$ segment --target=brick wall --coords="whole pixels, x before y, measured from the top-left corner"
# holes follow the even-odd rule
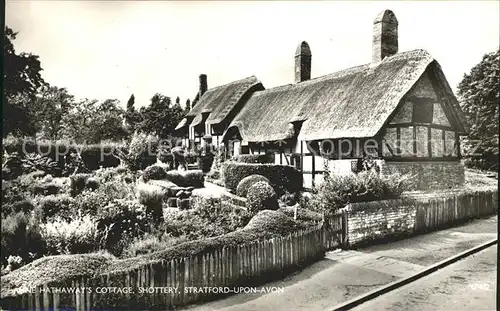
[[[407,233],[413,230],[415,222],[416,208],[413,204],[407,204],[402,200],[385,200],[387,201],[365,202],[352,204],[347,208],[348,212],[348,222],[347,231],[349,244],[352,245],[389,236]]]
[[[345,208],[347,216],[346,238],[348,246],[384,239],[396,236],[407,235],[449,227],[461,222],[498,213],[498,190],[489,190],[470,192],[462,191],[414,195],[401,199],[370,202],[352,203]]]
[[[412,190],[436,190],[457,188],[463,186],[465,181],[465,174],[463,165],[459,161],[413,162],[398,162],[386,161],[382,164],[381,173],[385,175],[397,172],[401,174],[410,174],[411,176],[415,176],[412,180]]]

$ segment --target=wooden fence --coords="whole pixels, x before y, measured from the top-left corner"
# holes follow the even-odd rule
[[[57,284],[47,284],[33,289],[19,296],[2,299],[2,307],[11,310],[58,310],[64,308],[70,308],[78,311],[102,309],[141,310],[172,309],[176,307],[213,298],[222,294],[236,293],[242,287],[257,286],[284,276],[311,263],[324,257],[325,252],[339,247],[342,240],[343,214],[339,213],[328,217],[320,224],[307,230],[302,230],[286,236],[240,245],[226,246],[192,257],[174,259],[170,261],[144,265],[137,269],[130,271],[102,275],[94,278],[77,278]],[[70,294],[55,291],[56,287],[60,291],[64,288],[81,288],[80,292]],[[103,288],[114,289],[113,293],[103,293]]]

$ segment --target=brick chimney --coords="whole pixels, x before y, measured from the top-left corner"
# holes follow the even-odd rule
[[[199,99],[207,90],[207,75],[205,74],[200,74],[199,79]]]
[[[377,62],[382,61],[386,57],[396,54],[398,51],[398,22],[396,17],[394,13],[390,10],[385,10],[378,14],[378,15],[374,21],[373,26],[372,56],[372,61]]]
[[[308,80],[311,78],[311,53],[310,48],[307,42],[303,41],[298,46],[296,50],[295,59],[295,83],[296,83]]]

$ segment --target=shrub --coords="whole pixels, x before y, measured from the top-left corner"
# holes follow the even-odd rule
[[[15,151],[11,153],[10,154],[4,155],[5,159],[3,159],[2,168],[2,179],[4,179],[8,180],[17,178],[24,173],[22,163],[23,165],[22,158],[20,155],[22,153]]]
[[[28,215],[21,213],[17,213],[8,216],[2,219],[1,234],[1,257],[2,263],[6,263],[6,259],[10,256],[20,256],[26,264],[36,257],[42,256],[45,252],[45,245],[42,239],[36,222],[30,220]]]
[[[65,194],[60,195],[51,195],[40,198],[35,209],[35,214],[39,220],[45,221],[55,216],[59,216],[65,218],[70,217],[72,210],[73,205],[75,201],[73,198]]]
[[[225,162],[223,165],[223,173],[224,183],[227,188],[235,191],[239,182],[245,177],[256,174],[264,176],[268,179],[278,195],[282,195],[286,191],[294,193],[302,190],[303,182],[303,178],[302,173],[292,166],[285,165],[263,164],[235,163],[237,162]]]
[[[99,179],[93,178],[95,177],[89,177],[85,183],[85,188],[87,189],[94,190],[98,189],[100,184],[98,180]]]
[[[165,196],[164,190],[160,187],[155,185],[143,184],[139,184],[137,187],[137,195],[139,203],[143,204],[146,208],[146,215],[150,216],[153,220],[157,223],[161,221],[163,217],[163,200]]]
[[[233,161],[237,162],[246,163],[254,163],[267,164],[271,164],[275,162],[275,157],[273,153],[269,153],[265,154],[244,154],[233,157]]]
[[[151,234],[147,234],[140,238],[135,239],[134,242],[129,245],[124,252],[123,256],[128,258],[151,253],[167,249],[167,248],[189,241],[185,236],[178,237],[174,237],[164,234],[160,236]]]
[[[202,170],[183,171],[173,170],[167,172],[166,179],[181,187],[189,187],[191,186],[197,188],[204,188],[204,176]]]
[[[317,194],[312,197],[311,206],[315,206],[322,211],[332,211],[345,206],[350,203],[372,201],[398,198],[402,192],[406,190],[408,186],[408,177],[397,174],[382,176],[374,170],[364,171],[357,174],[353,174],[337,176],[326,176],[323,183],[320,184],[316,190]]]
[[[280,201],[284,203],[284,204],[288,206],[292,206],[298,203],[300,198],[300,192],[290,193],[287,192],[280,197]]]
[[[259,211],[267,209],[270,210],[277,210],[279,207],[277,199],[276,193],[272,187],[267,183],[263,181],[259,181],[250,187],[247,194],[247,208],[251,213],[255,214]]]
[[[85,188],[87,180],[92,176],[89,174],[80,173],[70,176],[70,184],[71,192],[70,192],[72,196],[75,196],[82,192]]]
[[[165,170],[160,166],[156,165],[152,165],[152,166],[147,167],[144,171],[142,176],[144,181],[146,182],[150,180],[160,180],[165,179],[167,174]]]
[[[256,175],[251,175],[244,178],[239,182],[237,187],[236,189],[236,193],[238,196],[245,197],[246,199],[247,195],[248,189],[257,182],[262,181],[268,183],[270,183],[268,179],[264,176],[255,174]]]
[[[33,186],[33,194],[36,195],[45,195],[43,196],[50,195],[54,195],[59,193],[62,189],[60,185],[50,182],[51,183],[47,183],[37,184]]]
[[[199,169],[204,173],[208,173],[210,170],[214,161],[214,157],[212,154],[208,153],[209,154],[199,156],[197,160],[198,162],[198,169]]]
[[[20,213],[26,214],[29,213],[34,210],[34,206],[31,201],[24,199],[22,199],[22,200],[11,203],[4,203],[2,206],[2,218],[9,215]]]
[[[149,166],[154,164],[156,161],[156,155],[158,147],[159,139],[157,136],[145,134],[146,133],[134,133],[125,151],[123,150],[117,150],[117,155],[120,160],[127,166],[132,170],[136,170],[143,169]]]
[[[146,215],[146,207],[134,200],[115,199],[99,210],[98,208],[96,219],[100,230],[108,230],[108,233],[106,241],[106,248],[112,253],[116,255],[120,255],[124,247],[136,237],[142,236],[142,234],[150,229],[151,225],[150,219]]]
[[[119,150],[123,150],[127,147],[121,144],[112,143],[95,144],[80,146],[80,156],[82,160],[84,165],[90,170],[95,170],[101,167],[107,168],[108,167],[116,167],[120,165],[120,160],[117,156]]]
[[[48,253],[51,255],[70,254],[87,253],[103,249],[107,231],[98,229],[97,222],[88,215],[73,216],[70,220],[65,220],[61,218],[56,218],[40,226],[41,235],[47,246]]]
[[[60,175],[62,171],[57,162],[53,161],[51,158],[43,156],[39,154],[31,153],[26,154],[22,160],[23,171],[26,172],[42,171],[48,174],[51,174],[56,176]]]

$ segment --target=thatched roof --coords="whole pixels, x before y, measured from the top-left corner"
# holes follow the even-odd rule
[[[207,90],[192,109],[188,113],[185,118],[179,124],[176,129],[179,129],[187,125],[189,117],[194,118],[188,126],[194,126],[203,122],[203,116],[205,113],[209,113],[205,122],[209,124],[217,124],[223,121],[239,102],[250,92],[264,89],[262,85],[255,76],[251,76],[244,79],[239,80],[220,86],[215,87]]]
[[[430,54],[423,50],[415,50],[386,57],[383,61],[351,68],[321,77],[290,85],[282,86],[254,93],[241,111],[228,127],[237,127],[244,141],[254,142],[282,140],[297,136],[302,140],[373,137],[379,132],[394,111],[405,94],[413,87],[429,66],[434,66],[438,72],[442,72],[439,66]],[[290,124],[297,121],[304,121],[299,133],[292,133]],[[466,131],[463,114],[458,123],[462,125],[461,131]],[[444,84],[448,85],[443,75],[438,75]],[[455,104],[455,108],[459,111],[459,107]]]

